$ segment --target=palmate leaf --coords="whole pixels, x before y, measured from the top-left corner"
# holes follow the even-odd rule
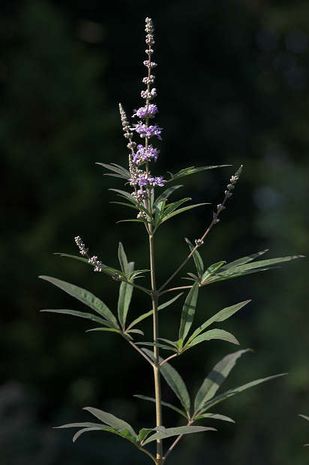
[[[230,354],[226,356],[219,362],[218,362],[207,376],[200,387],[195,397],[194,404],[194,408],[195,414],[202,409],[205,403],[209,400],[213,398],[217,391],[228,376],[235,365],[237,361],[244,353],[248,352],[248,349],[244,350],[241,350]]]
[[[141,445],[145,445],[154,441],[161,439],[165,439],[171,437],[182,435],[192,434],[195,433],[209,431],[216,431],[216,429],[211,427],[193,426],[180,426],[182,427],[166,428],[162,427],[158,428],[159,431],[147,438]]]
[[[93,310],[110,323],[114,328],[119,328],[118,322],[115,317],[111,311],[103,301],[98,298],[90,292],[84,289],[64,281],[52,277],[46,276],[38,276],[42,279],[49,282],[62,290],[71,296],[75,298]]]
[[[195,330],[188,340],[188,344],[189,344],[207,328],[212,324],[216,322],[222,322],[226,320],[232,316],[236,313],[251,301],[252,300],[247,300],[237,304],[227,307],[224,308],[218,312],[213,316],[210,318]]]
[[[169,173],[171,177],[167,181],[167,182],[171,182],[177,179],[191,175],[195,174],[202,171],[231,166],[232,165],[214,165],[210,166],[205,166],[199,167],[191,166],[180,170],[174,174],[169,172]]]
[[[181,316],[181,320],[179,330],[179,340],[184,340],[186,337],[191,327],[193,320],[196,308],[197,302],[198,297],[199,287],[198,283],[194,283],[188,294],[184,303]]]

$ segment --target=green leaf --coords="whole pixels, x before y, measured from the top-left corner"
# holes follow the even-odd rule
[[[116,328],[104,328],[101,327],[97,328],[93,328],[86,330],[87,334],[89,332],[101,332],[99,331],[108,332],[113,332],[121,334],[121,330],[120,330]]]
[[[232,316],[251,301],[252,300],[247,300],[237,304],[227,307],[224,308],[218,312],[195,330],[188,340],[188,344],[190,344],[193,339],[194,339],[208,327],[215,322],[221,322],[226,320]]]
[[[143,428],[139,431],[138,436],[138,442],[142,443],[149,435],[149,434],[153,432],[153,428]]]
[[[207,431],[216,431],[216,429],[214,428],[209,427],[191,426],[183,426],[179,427],[169,428],[160,427],[159,431],[152,435],[142,443],[145,445],[149,443],[160,439],[164,439],[175,436],[190,434]]]
[[[73,255],[64,253],[55,253],[55,255],[59,255],[60,257],[69,258],[88,264],[90,266],[94,266],[89,263],[87,258],[85,258],[78,256]],[[121,271],[117,269],[113,268],[103,264],[102,272],[110,276],[117,276],[121,275]]]
[[[269,249],[265,249],[256,253],[237,259],[229,263],[224,266],[224,270],[230,269],[230,268],[248,263],[254,260],[269,251]]]
[[[182,410],[178,408],[172,404],[162,401],[162,405],[167,407],[173,410],[179,414],[187,418],[187,417],[186,413]],[[149,401],[154,403],[156,402],[155,398],[150,397],[142,395],[134,395],[134,397],[147,401]]]
[[[96,408],[89,407],[85,407],[84,409],[100,420],[103,423],[109,426],[118,431],[127,430],[131,436],[135,437],[136,439],[137,435],[136,433],[130,424],[123,420],[109,413]]]
[[[127,276],[129,272],[129,268],[128,270],[129,265],[126,254],[124,250],[124,248],[121,242],[119,242],[118,251],[118,258],[121,269],[123,273]]]
[[[219,362],[215,365],[211,371],[207,376],[200,387],[196,395],[194,403],[194,409],[195,413],[202,409],[205,403],[214,397],[217,391],[228,376],[235,365],[238,359],[245,353],[249,351],[248,349],[244,350],[241,350],[230,354],[226,356]]]
[[[171,213],[168,214],[164,216],[161,222],[162,223],[163,223],[175,216],[183,213],[190,210],[201,206],[208,205],[210,204],[204,202],[204,203],[200,203],[191,205],[185,207],[179,208]]]
[[[119,328],[118,322],[113,314],[104,302],[88,291],[84,289],[64,281],[52,277],[46,276],[39,276],[39,278],[49,282],[62,290],[71,296],[75,298],[92,309],[101,316],[111,323],[113,327]]]
[[[126,180],[130,178],[130,174],[129,171],[121,166],[114,163],[110,164],[107,164],[98,162],[95,164],[102,166],[108,170],[114,173],[116,173],[117,176],[114,177],[119,177],[124,179]]]
[[[309,421],[309,416],[303,415],[304,414],[299,414],[300,417],[308,421]]]
[[[129,330],[145,319],[153,315],[153,311],[151,308],[151,310],[143,314],[138,317],[132,322],[130,324],[127,329],[127,331]],[[179,298],[183,293],[180,293],[176,295],[176,296],[169,300],[158,306],[158,311],[159,311],[169,306]]]
[[[187,243],[189,247],[191,252],[194,250],[193,255],[193,257],[197,272],[199,279],[203,275],[204,269],[204,264],[200,254],[199,253],[197,249],[195,251],[194,248],[195,248],[193,244],[191,243],[189,239],[185,238],[185,240]]]
[[[125,325],[129,308],[132,297],[133,290],[133,286],[130,284],[126,282],[122,282],[120,285],[118,303],[118,315],[119,321],[123,329]]]
[[[183,177],[198,173],[198,172],[219,168],[233,166],[231,165],[214,165],[212,166],[206,166],[198,167],[192,166],[182,169],[174,174],[173,173],[169,173],[171,177],[167,182],[170,182]]]
[[[163,344],[159,343],[149,342],[140,341],[142,342],[136,342],[136,346],[137,345],[144,347],[154,347],[155,345],[160,348],[166,350],[170,351],[175,352],[175,349],[172,347],[168,345]]]
[[[182,187],[184,187],[181,185],[175,185],[164,190],[158,197],[154,203],[154,207],[160,207],[160,203],[164,205],[166,200],[168,199],[173,192]]]
[[[160,371],[165,380],[170,387],[173,391],[180,401],[185,410],[185,411],[189,416],[191,402],[187,388],[184,381],[178,372],[170,364],[166,363],[161,367]]]
[[[239,345],[239,341],[230,333],[224,330],[218,329],[213,329],[201,334],[193,339],[185,345],[185,350],[205,341],[216,340],[220,340],[232,343],[233,344]]]
[[[196,308],[199,288],[198,283],[195,283],[190,290],[187,296],[182,310],[180,326],[179,331],[179,339],[185,339],[191,327],[193,320]]]
[[[96,316],[90,313],[66,309],[44,309],[40,311],[42,312],[55,313],[59,314],[63,314],[73,316],[90,320],[103,325],[106,326],[111,324],[106,320]],[[101,328],[104,329],[111,329],[109,328]]]
[[[206,270],[202,276],[201,281],[204,284],[208,281],[211,276],[217,273],[218,270],[224,266],[226,262],[224,261],[220,261],[218,262],[213,264]]]
[[[220,420],[228,422],[235,423],[235,421],[229,417],[224,415],[211,413],[204,413],[206,414],[202,414],[194,419],[196,420],[196,421],[207,418],[211,419]]]
[[[73,443],[83,434],[88,432],[97,431],[106,431],[111,432],[111,428],[109,427],[105,427],[101,425],[100,427],[92,427],[84,428],[80,430],[75,433],[72,439]]]
[[[209,283],[235,278],[249,274],[259,272],[266,271],[279,264],[291,261],[292,260],[304,257],[301,255],[296,255],[294,256],[288,256],[265,260],[261,260],[254,262],[248,263],[241,265],[231,267],[227,265],[220,270],[219,273],[215,274],[206,280]],[[225,267],[228,266],[228,268]]]
[[[203,411],[204,412],[213,406],[239,393],[252,387],[254,387],[260,384],[286,375],[286,373],[282,373],[282,374],[275,375],[264,378],[258,379],[250,382],[238,387],[229,390],[215,397],[204,404]]]

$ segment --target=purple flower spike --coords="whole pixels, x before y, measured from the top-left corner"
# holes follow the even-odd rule
[[[137,146],[137,150],[134,154],[132,159],[133,163],[137,165],[138,166],[146,162],[155,161],[157,160],[159,152],[159,150],[151,145],[147,145],[149,146],[147,148],[140,144]]]
[[[154,136],[158,137],[159,140],[161,140],[161,134],[162,128],[155,124],[156,125],[149,125],[149,126],[141,122],[139,122],[139,123],[135,125],[134,130],[139,134],[141,138],[150,138]]]
[[[157,105],[153,104],[151,104],[141,107],[137,110],[135,112],[132,117],[136,116],[141,119],[152,118],[158,113],[158,110]]]

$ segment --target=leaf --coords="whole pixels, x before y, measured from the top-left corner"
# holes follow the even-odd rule
[[[132,297],[133,290],[133,286],[130,284],[126,282],[122,282],[120,285],[119,291],[118,306],[118,317],[122,328],[126,327],[125,326],[126,321],[129,308]]]
[[[151,342],[147,342],[141,341],[134,344],[144,347],[154,347],[155,345],[160,348],[166,350],[170,351],[175,352],[175,349],[172,347],[164,344]]]
[[[55,255],[59,255],[60,257],[69,258],[88,264],[90,266],[94,266],[89,263],[87,258],[85,258],[78,256],[73,255],[64,253],[55,253]],[[118,276],[122,274],[121,273],[120,270],[113,268],[103,264],[102,271],[104,273],[110,276],[114,276],[114,275]]]
[[[216,322],[221,322],[226,320],[232,316],[251,301],[252,300],[247,300],[237,304],[227,307],[224,308],[218,312],[195,330],[188,340],[188,344],[213,323]]]
[[[204,269],[204,264],[200,254],[199,253],[197,249],[195,251],[194,249],[194,245],[191,243],[189,239],[185,238],[185,240],[189,246],[191,253],[194,250],[193,255],[192,254],[196,268],[199,278],[203,275]]]
[[[208,203],[204,203],[206,202],[202,203],[195,204],[180,208],[175,211],[164,216],[161,222],[162,223],[163,223],[175,216],[190,210],[201,206],[208,205],[210,204]]]
[[[98,317],[90,313],[85,312],[81,312],[67,309],[44,309],[40,311],[42,312],[55,313],[68,315],[86,319],[96,322],[105,326],[109,324],[111,324],[106,320]],[[111,329],[109,328],[101,328],[104,329]]]
[[[87,411],[97,418],[103,423],[109,426],[118,431],[127,430],[131,436],[132,436],[136,438],[137,436],[136,432],[134,430],[130,424],[123,420],[109,413],[96,408],[88,407],[84,407],[86,408],[82,409]]]
[[[185,339],[191,327],[193,320],[196,308],[198,295],[199,287],[198,283],[195,283],[190,290],[187,296],[183,306],[179,331],[179,339]]]
[[[159,207],[159,205],[163,203],[164,204],[165,202],[173,192],[182,187],[184,186],[180,185],[175,185],[164,190],[158,197],[154,203],[154,208]]]
[[[126,333],[129,334],[133,333],[138,334],[143,336],[144,334],[145,333],[141,330],[137,329],[130,329],[132,330],[127,330]]]
[[[126,276],[128,275],[129,271],[128,266],[129,268],[129,266],[126,254],[124,250],[124,248],[121,242],[119,242],[118,251],[118,258],[121,269]]]
[[[73,442],[77,442],[75,441],[83,434],[87,432],[96,431],[111,431],[111,428],[107,427],[105,427],[101,425],[100,427],[92,427],[84,428],[75,433],[72,439]]]
[[[185,383],[179,373],[169,363],[165,363],[161,368],[160,371],[165,380],[170,387],[178,398],[179,399],[187,414],[189,414],[190,410],[190,403],[191,405],[189,394]]]
[[[139,323],[153,314],[153,310],[151,308],[151,310],[143,314],[138,317],[128,326],[127,331],[130,330]],[[179,298],[183,293],[179,293],[179,294],[160,305],[158,307],[158,311],[159,311],[169,306]]]
[[[220,340],[232,343],[233,344],[239,345],[239,341],[230,333],[224,330],[218,329],[214,329],[205,332],[196,337],[185,345],[185,350],[205,341],[216,340]]]
[[[130,178],[130,174],[128,170],[114,163],[110,164],[107,164],[98,162],[95,164],[102,166],[108,170],[119,175],[116,177],[120,177],[127,180],[128,179]]]
[[[209,278],[210,277],[215,274],[218,270],[224,266],[226,262],[224,261],[220,261],[218,262],[213,264],[206,270],[202,276],[201,281],[204,285],[206,283]]]
[[[159,431],[152,435],[142,443],[145,445],[149,443],[157,440],[164,439],[175,436],[190,434],[207,431],[216,431],[216,429],[214,428],[209,427],[191,426],[183,426],[179,427],[169,428],[160,427]]]
[[[188,418],[187,417],[186,413],[182,410],[178,408],[172,404],[162,401],[162,405],[167,407],[173,410],[186,418]],[[142,395],[134,395],[134,397],[147,401],[153,402],[154,403],[156,402],[155,398],[150,397]]]
[[[238,387],[229,390],[217,396],[210,400],[206,403],[205,404],[203,408],[203,412],[204,412],[213,406],[243,391],[260,384],[277,378],[286,375],[286,373],[282,373],[282,374],[275,375],[264,378],[258,379],[250,382]]]
[[[248,349],[244,350],[241,350],[230,354],[226,356],[219,362],[215,365],[211,371],[207,376],[200,387],[196,395],[194,403],[194,409],[195,413],[202,409],[205,403],[214,397],[217,391],[228,376],[235,365],[238,359],[245,353],[249,351]]]
[[[176,180],[174,179],[179,179],[183,177],[198,173],[198,172],[224,167],[228,167],[233,165],[214,165],[212,166],[206,166],[198,167],[192,166],[182,169],[174,174],[173,173],[169,173],[171,177],[167,182],[170,182]]]
[[[39,278],[47,281],[59,288],[71,296],[75,298],[92,309],[111,323],[113,327],[119,328],[118,322],[113,314],[104,302],[88,291],[84,289],[64,281],[52,277],[46,276],[39,276]]]
[[[121,330],[120,330],[116,328],[104,328],[98,327],[100,328],[93,328],[86,330],[87,334],[89,332],[97,332],[102,331],[109,332],[113,332],[121,334]]]
[[[138,436],[138,441],[141,443],[148,437],[151,432],[153,432],[153,428],[143,428],[139,431]]]
[[[309,421],[309,416],[303,415],[304,414],[299,414],[300,417],[308,421]]]
[[[237,277],[244,276],[248,274],[259,272],[266,271],[279,264],[291,261],[292,260],[305,257],[301,255],[296,255],[294,256],[288,256],[265,260],[261,260],[236,266],[226,268],[222,267],[218,274],[212,276],[206,281],[209,283],[231,279]],[[229,264],[225,265],[228,266]]]
[[[211,419],[220,420],[228,422],[235,423],[235,421],[229,417],[224,415],[211,413],[206,413],[197,417],[195,420],[198,420],[207,418]]]
[[[270,249],[266,249],[256,253],[237,259],[225,265],[223,268],[226,270],[230,268],[248,263],[254,260],[260,256],[268,252],[269,250]]]

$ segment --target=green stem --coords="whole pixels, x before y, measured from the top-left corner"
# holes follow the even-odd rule
[[[153,332],[154,354],[154,364],[153,368],[154,374],[155,401],[156,413],[156,428],[162,426],[162,418],[161,395],[160,365],[159,347],[157,346],[159,334],[158,315],[158,295],[156,285],[155,267],[154,250],[154,238],[151,229],[149,236],[150,269],[151,281],[152,296],[151,296],[153,312]],[[157,440],[156,464],[161,465],[163,458],[163,453],[162,440]]]

